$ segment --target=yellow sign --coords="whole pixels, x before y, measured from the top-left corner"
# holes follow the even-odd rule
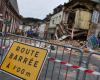
[[[6,72],[10,73],[21,78],[25,80],[37,80],[39,76],[39,74],[43,65],[47,55],[47,51],[43,49],[37,48],[32,46],[17,42],[14,42],[11,47],[9,51],[8,52],[8,53],[1,66],[1,69],[5,71]]]

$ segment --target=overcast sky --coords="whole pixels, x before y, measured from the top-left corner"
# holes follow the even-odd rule
[[[68,0],[17,0],[18,2],[18,3],[20,14],[24,16],[25,17],[31,17],[43,19],[48,13],[52,13],[54,8],[60,4],[64,4],[66,2],[67,4]]]

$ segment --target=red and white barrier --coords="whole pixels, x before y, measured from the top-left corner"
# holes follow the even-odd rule
[[[62,61],[57,59],[48,57],[49,62],[50,61],[57,62],[61,64],[72,68],[75,69],[83,71],[83,72],[95,75],[100,76],[100,72],[95,71],[90,69],[88,69],[78,66],[71,64],[66,61]]]

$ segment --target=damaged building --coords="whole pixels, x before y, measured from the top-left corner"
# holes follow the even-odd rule
[[[91,34],[91,31],[94,32],[92,31],[96,32],[96,27],[95,29],[94,27],[95,30],[93,30],[92,26],[93,28],[92,22],[93,13],[96,8],[95,8],[98,4],[99,6],[98,2],[90,0],[71,0],[70,2],[66,3],[63,5],[61,10],[59,11],[63,13],[61,13],[61,18],[58,20],[55,21],[60,21],[54,25],[56,25],[54,32],[54,36],[55,35],[54,39],[61,40],[68,38],[75,39],[75,38],[82,39],[80,38],[81,36],[83,40],[83,37],[86,41],[88,35]],[[51,21],[50,23],[54,24],[53,23],[55,22],[54,19],[52,19],[54,17],[60,13],[58,12],[52,16]],[[58,10],[60,9],[58,8],[57,8]],[[100,32],[98,31],[97,31],[98,33]],[[92,33],[95,34],[97,33]],[[50,26],[51,28],[51,25]]]
[[[89,33],[91,27],[92,27],[91,23],[92,24],[91,22],[93,14],[92,16],[93,12],[94,8],[95,10],[94,6],[95,8],[97,4],[98,6],[98,3],[90,0],[72,0],[72,1],[64,5],[65,9],[64,10],[65,16],[65,20],[63,24],[65,24],[65,27],[63,28],[66,28],[67,35],[68,33],[72,39],[75,37],[83,36],[81,37],[83,38],[84,36],[86,40],[87,39],[88,31]]]
[[[49,26],[48,33],[49,33],[48,36],[50,39],[54,39],[58,37],[54,35],[57,34],[55,32],[58,24],[59,25],[61,23],[63,16],[63,5],[60,5],[56,7],[53,11],[53,13],[51,17]]]

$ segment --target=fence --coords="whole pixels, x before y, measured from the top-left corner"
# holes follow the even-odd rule
[[[98,71],[99,72],[99,76],[95,75],[91,74],[93,75],[84,73],[83,76],[83,80],[100,80],[100,53],[93,50],[90,50],[90,52],[88,56],[87,55],[87,60],[85,61],[87,61],[85,65],[87,69],[88,69],[88,68],[93,70],[94,71]],[[94,73],[92,71],[89,73]]]
[[[48,57],[45,63],[39,79],[40,80],[100,80],[99,75],[100,77],[100,66],[97,62],[96,64],[95,61],[98,61],[100,62],[100,61],[95,59],[96,58],[91,58],[94,54],[96,55],[100,55],[100,54],[96,52],[90,51],[89,55],[85,55],[85,57],[82,50],[78,48],[66,45],[66,46],[54,44],[55,43],[51,43],[41,40],[35,39],[22,36],[8,33],[4,34],[6,33],[0,33],[2,34],[0,38],[0,47],[1,63],[4,58],[6,54],[6,53],[10,46],[13,42],[14,41],[22,42],[25,43],[29,44],[33,46],[39,47],[47,49],[49,54],[48,53]],[[9,79],[10,80],[19,80],[17,77],[16,79],[8,75]],[[94,60],[94,61],[90,61],[93,60]],[[91,67],[92,65],[92,69]],[[5,80],[7,80],[6,78]]]

